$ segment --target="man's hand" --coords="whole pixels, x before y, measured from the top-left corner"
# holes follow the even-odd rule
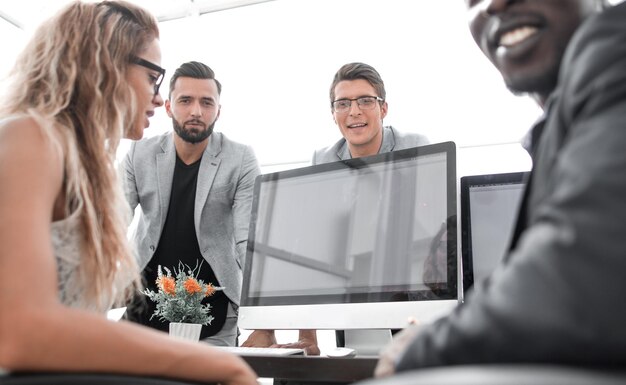
[[[255,330],[249,335],[248,339],[240,346],[247,347],[271,347],[276,345],[276,340],[274,330]]]
[[[262,347],[297,348],[304,349],[306,355],[320,355],[320,351],[317,342],[316,330],[299,330],[299,339],[297,342],[280,344],[277,343],[274,330],[255,330],[250,335],[246,341],[240,346],[247,347]]]
[[[407,347],[417,334],[420,328],[419,326],[413,324],[394,335],[392,342],[381,350],[379,359],[373,375],[378,378],[383,377],[390,376],[395,373],[395,363]]]
[[[316,330],[299,330],[299,339],[297,342],[282,344],[275,344],[274,347],[289,348],[299,348],[304,350],[306,355],[316,356],[320,355],[320,350],[317,344],[317,339]]]

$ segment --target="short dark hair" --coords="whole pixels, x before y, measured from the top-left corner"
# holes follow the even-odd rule
[[[221,83],[215,78],[215,74],[213,70],[208,66],[202,63],[195,61],[191,61],[189,62],[183,63],[180,67],[176,69],[170,80],[169,93],[169,97],[171,97],[171,93],[173,92],[176,80],[180,77],[188,77],[196,79],[205,79],[214,80],[217,86],[218,94],[221,94]]]
[[[365,80],[373,86],[378,96],[384,100],[386,99],[386,93],[383,80],[378,72],[371,66],[367,64],[358,62],[344,64],[336,73],[330,87],[330,101],[333,102],[335,98],[335,87],[339,82],[347,80],[354,80],[361,79]]]

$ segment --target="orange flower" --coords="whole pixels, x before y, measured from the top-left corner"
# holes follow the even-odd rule
[[[157,279],[157,284],[161,290],[162,290],[167,294],[174,295],[175,293],[175,282],[174,278],[166,276],[162,276]]]
[[[198,282],[193,278],[187,278],[183,284],[184,287],[187,292],[187,293],[191,294],[198,293],[202,291],[202,289]]]
[[[210,284],[205,285],[205,297],[208,297],[213,295],[216,291],[216,290],[213,285],[209,283]]]

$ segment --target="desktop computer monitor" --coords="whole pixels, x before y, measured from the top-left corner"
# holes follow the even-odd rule
[[[518,211],[528,172],[505,173],[465,176],[460,179],[461,213],[461,247],[463,266],[463,288],[464,292],[470,289],[474,283],[486,278],[494,269],[505,253],[509,245]]]
[[[456,156],[454,143],[446,142],[366,157],[261,175],[256,180],[245,264],[239,326],[246,329],[385,329],[406,327],[409,316],[427,323],[448,312],[458,303],[456,236],[447,238],[447,234],[456,234]]]

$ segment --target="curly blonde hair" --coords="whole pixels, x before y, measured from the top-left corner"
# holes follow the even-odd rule
[[[105,298],[124,301],[138,282],[138,268],[126,237],[129,207],[122,193],[114,163],[117,146],[126,129],[131,129],[138,110],[134,93],[126,80],[131,58],[143,52],[159,35],[156,19],[143,9],[123,1],[106,1],[99,3],[74,2],[40,26],[18,59],[9,79],[12,83],[3,102],[2,113],[11,115],[28,114],[45,123],[44,129],[63,152],[64,172],[63,184],[66,215],[79,211],[83,235],[81,264],[78,268],[83,300],[94,308],[105,310],[110,304]],[[115,289],[120,283],[120,273],[127,274],[122,291]]]

